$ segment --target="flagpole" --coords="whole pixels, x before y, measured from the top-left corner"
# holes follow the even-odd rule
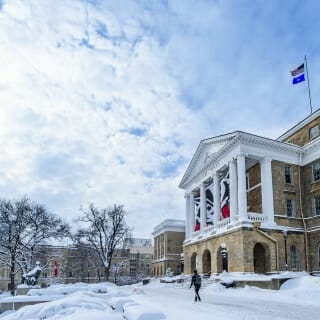
[[[308,85],[309,101],[311,113],[311,115],[313,111],[312,110],[311,95],[310,89],[309,78],[308,68],[307,63],[307,58],[305,54],[305,62],[306,66],[307,80]]]

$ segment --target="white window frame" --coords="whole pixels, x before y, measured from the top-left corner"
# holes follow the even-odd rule
[[[320,216],[320,196],[318,197],[316,197],[312,198],[312,211],[314,216]],[[317,209],[317,205],[318,203],[318,207]]]
[[[320,160],[316,161],[312,164],[312,182],[315,182],[320,181],[320,164]],[[315,176],[315,171],[318,170],[319,170],[316,175]],[[315,168],[316,167],[318,168]]]
[[[288,184],[292,184],[292,177],[293,179],[292,171],[293,173],[292,168],[292,166],[288,164],[286,164],[285,167],[284,172],[285,170],[284,174],[285,176],[285,183]],[[287,177],[286,170],[288,167],[289,173],[290,182],[288,182],[286,181],[287,179],[286,180]]]
[[[295,199],[287,199],[286,202],[287,212],[287,216],[290,217],[296,217],[296,210]],[[291,213],[289,216],[289,201],[291,204]]]

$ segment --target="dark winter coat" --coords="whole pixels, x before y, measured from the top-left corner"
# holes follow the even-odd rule
[[[192,286],[193,285],[194,285],[196,289],[197,288],[199,289],[201,286],[201,277],[200,275],[196,273],[197,274],[193,274],[191,281],[190,289]]]

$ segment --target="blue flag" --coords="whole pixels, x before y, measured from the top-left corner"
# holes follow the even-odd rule
[[[305,78],[304,73],[298,76],[293,78],[292,82],[293,86],[295,84],[297,84],[301,82],[305,81]]]

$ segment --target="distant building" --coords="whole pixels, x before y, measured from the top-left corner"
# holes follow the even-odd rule
[[[42,270],[38,280],[38,284],[43,287],[56,283],[61,283],[65,284],[78,282],[95,283],[105,281],[105,277],[104,266],[100,259],[89,250],[80,247],[68,246],[39,245],[35,249],[34,263],[39,260]],[[152,267],[153,249],[151,239],[140,239],[135,238],[131,239],[126,239],[124,247],[115,249],[111,262],[109,281],[123,284],[127,283],[136,282],[152,274]],[[9,279],[10,271],[5,265],[0,268],[0,290],[8,290]],[[21,273],[17,272],[15,279],[15,285],[21,284]]]
[[[320,271],[320,108],[275,140],[244,132],[238,131],[202,140],[199,145],[180,183],[179,187],[185,190],[186,208],[186,239],[184,243],[185,272],[190,274],[195,267],[202,273],[210,272],[218,273],[224,270],[235,272],[254,272],[258,273],[273,272],[287,269],[297,271]]]
[[[153,254],[154,250],[152,244],[151,239],[135,238],[129,238],[125,240],[125,246],[128,250],[129,258],[129,272],[127,272],[129,276],[138,280],[142,279],[143,277],[147,277],[152,275],[152,264]]]
[[[153,268],[153,272],[155,276],[162,276],[166,274],[166,270],[170,267],[174,274],[180,274],[183,270],[183,265],[181,259],[181,255],[183,251],[182,245],[185,238],[185,222],[182,220],[166,219],[161,223],[154,228],[152,235],[154,238],[154,251]]]

